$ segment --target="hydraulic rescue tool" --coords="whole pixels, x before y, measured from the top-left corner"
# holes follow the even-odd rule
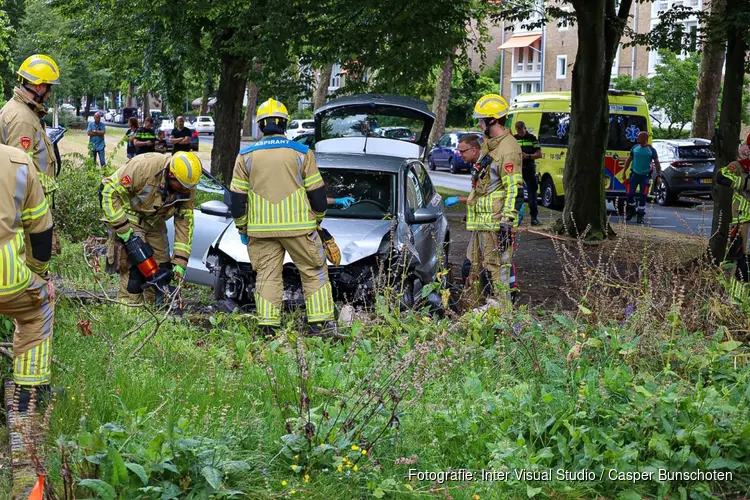
[[[172,277],[171,271],[159,267],[153,256],[153,248],[148,244],[139,236],[132,236],[124,243],[127,253],[132,265],[136,266],[142,275],[146,278],[146,283],[140,287],[144,290],[153,286],[160,288],[167,287]]]

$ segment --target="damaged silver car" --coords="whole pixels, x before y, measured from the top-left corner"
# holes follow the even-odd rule
[[[332,100],[315,112],[316,159],[327,188],[327,196],[333,198],[352,196],[356,201],[347,207],[329,207],[322,226],[332,234],[341,251],[341,265],[328,265],[335,300],[358,305],[370,304],[381,283],[395,284],[403,293],[403,301],[411,306],[425,284],[436,281],[440,270],[446,267],[450,237],[441,197],[435,190],[423,162],[425,147],[435,117],[422,101],[394,96],[361,95]],[[204,264],[214,277],[214,290],[217,300],[226,299],[230,305],[253,305],[255,275],[245,247],[232,221],[208,249]],[[285,305],[291,307],[303,305],[304,299],[298,271],[287,253],[283,271]],[[379,136],[372,132],[382,126],[410,128],[415,141]],[[208,210],[215,214],[218,223],[226,220],[229,210],[223,202],[213,201],[200,206],[204,216]]]

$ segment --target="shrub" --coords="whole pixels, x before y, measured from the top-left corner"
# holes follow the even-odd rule
[[[55,195],[55,208],[54,212],[55,226],[69,240],[75,242],[83,240],[91,235],[98,236],[106,236],[106,230],[104,224],[101,220],[103,216],[99,202],[98,191],[104,172],[87,161],[80,155],[75,161],[66,158],[63,162],[60,176],[58,180],[58,190]]]

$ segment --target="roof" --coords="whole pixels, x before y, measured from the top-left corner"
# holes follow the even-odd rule
[[[699,138],[688,138],[686,139],[672,139],[654,140],[653,142],[667,143],[672,145],[681,146],[711,146],[711,141],[705,139]]]
[[[379,171],[393,173],[397,173],[405,162],[403,158],[380,155],[353,153],[355,154],[343,153],[320,153],[316,152],[315,156],[318,166],[322,168],[342,168]]]
[[[427,115],[434,119],[434,115],[430,110],[425,102],[418,99],[394,95],[384,94],[359,94],[361,95],[346,96],[330,100],[315,111],[316,115],[331,109],[343,106],[371,105],[387,105],[403,107],[414,110]]]

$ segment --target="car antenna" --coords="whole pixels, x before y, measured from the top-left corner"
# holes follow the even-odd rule
[[[367,142],[369,135],[369,123],[367,123],[367,125],[364,130],[365,134],[365,138],[363,150],[363,154],[366,154],[366,150]]]

